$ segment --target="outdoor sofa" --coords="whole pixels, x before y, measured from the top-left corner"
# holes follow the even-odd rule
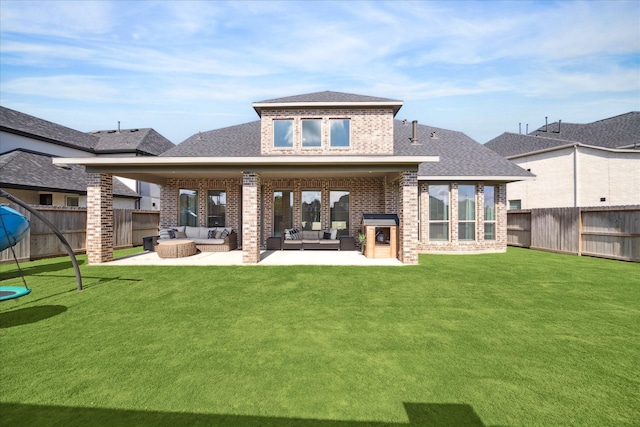
[[[314,250],[322,249],[341,250],[341,239],[338,238],[337,234],[337,230],[324,231],[320,230],[299,230],[294,228],[292,229],[285,229],[283,234],[281,237],[281,249]]]
[[[237,234],[231,227],[205,227],[179,226],[178,227],[164,228],[160,230],[158,242],[169,239],[186,239],[191,240],[196,244],[196,248],[202,252],[218,252],[229,251],[237,249]]]

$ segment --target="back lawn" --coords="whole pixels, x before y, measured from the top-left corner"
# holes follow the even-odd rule
[[[85,257],[80,257],[85,291],[76,292],[74,272],[68,257],[21,264],[33,293],[20,299],[0,303],[0,426],[240,426],[349,427],[474,426],[637,426],[640,414],[640,264],[510,248],[506,254],[450,256],[420,255],[420,265],[403,267],[263,266],[209,267],[137,267],[87,266]],[[1,286],[21,286],[15,264],[0,265]]]

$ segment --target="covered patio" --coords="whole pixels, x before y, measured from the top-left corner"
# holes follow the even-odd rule
[[[396,258],[367,258],[359,251],[338,251],[316,250],[293,251],[263,250],[260,253],[260,261],[253,265],[264,266],[289,265],[322,265],[383,266],[401,266],[405,265]],[[228,252],[201,252],[192,256],[180,258],[160,258],[156,252],[145,252],[104,263],[100,265],[137,266],[219,266],[248,265],[243,260],[242,251],[232,251]]]

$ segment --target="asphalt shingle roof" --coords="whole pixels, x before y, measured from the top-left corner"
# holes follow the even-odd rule
[[[194,135],[173,148],[160,155],[167,157],[252,157],[261,155],[260,143],[261,143],[261,121],[254,121],[248,123],[200,133]]]
[[[343,103],[356,102],[395,102],[402,103],[402,101],[384,98],[338,92],[328,91],[319,92],[292,96],[260,101],[257,103],[307,103],[330,102],[339,102]]]
[[[92,152],[98,141],[98,137],[63,126],[4,107],[0,107],[0,130],[31,137],[59,145],[67,146],[86,151]]]
[[[174,144],[151,128],[146,128],[142,129],[129,129],[118,131],[113,130],[95,131],[90,133],[98,138],[98,142],[95,148],[96,152],[101,153],[106,153],[139,152],[149,155],[158,155],[174,147]]]
[[[429,162],[421,164],[418,172],[418,176],[441,177],[483,177],[533,177],[534,175],[482,145],[461,132],[448,130],[420,124],[417,125],[417,135],[418,145],[411,143],[412,133],[412,123],[394,120],[394,155],[433,155],[441,157],[439,162]]]
[[[640,145],[640,112],[630,112],[625,114],[585,124],[561,123],[555,122],[539,128],[526,135],[511,133],[505,133],[484,144],[499,154],[506,157],[510,157],[574,143],[578,143],[612,149],[621,148],[633,148]]]
[[[87,184],[87,174],[84,166],[73,165],[68,168],[60,168],[53,165],[50,155],[22,150],[14,150],[0,155],[0,186],[18,188],[40,189],[48,191],[70,192],[80,194],[86,194]],[[113,183],[113,191],[115,196],[132,197],[139,197],[141,196],[119,180],[114,178]]]

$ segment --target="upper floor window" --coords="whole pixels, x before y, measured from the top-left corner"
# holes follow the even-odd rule
[[[350,119],[329,119],[330,127],[330,147],[350,147]]]
[[[509,200],[509,210],[520,210],[522,209],[521,204],[521,200]]]
[[[77,196],[66,196],[65,198],[66,206],[69,207],[78,207],[79,205],[79,197]]]
[[[40,194],[39,197],[39,204],[42,205],[53,205],[53,198],[52,194]]]
[[[321,138],[322,134],[321,129],[321,125],[322,121],[319,119],[305,119],[301,121],[302,127],[302,147],[321,147]]]
[[[274,147],[283,148],[293,148],[293,119],[287,119],[285,120],[273,120],[274,134]]]

